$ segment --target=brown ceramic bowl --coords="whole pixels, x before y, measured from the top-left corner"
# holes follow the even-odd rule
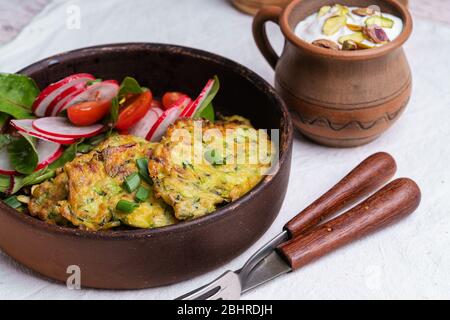
[[[49,225],[28,215],[21,214],[0,202],[0,246],[3,251],[24,265],[45,276],[61,281],[66,281],[68,265],[78,265],[81,269],[81,285],[87,287],[117,289],[135,289],[165,285],[188,279],[218,267],[240,254],[264,233],[277,215],[284,199],[289,177],[292,145],[292,123],[287,109],[272,87],[250,70],[234,62],[213,54],[198,50],[170,45],[137,43],[99,46],[60,54],[38,62],[20,71],[32,77],[41,88],[72,73],[88,72],[104,79],[121,79],[128,75],[135,77],[140,82],[152,88],[153,93],[160,94],[167,90],[182,90],[191,95],[196,95],[207,79],[216,74],[220,77],[222,87],[215,101],[216,108],[223,114],[239,114],[249,118],[257,128],[280,128],[280,152],[279,169],[274,175],[268,176],[245,196],[209,215],[190,221],[158,229],[101,232],[91,232]]]

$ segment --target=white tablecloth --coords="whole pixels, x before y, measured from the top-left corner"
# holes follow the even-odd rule
[[[312,144],[297,134],[295,138],[291,178],[285,201],[279,216],[271,228],[253,247],[221,269],[183,283],[162,288],[134,291],[69,290],[63,285],[42,279],[0,252],[0,298],[29,299],[49,298],[64,299],[170,299],[192,289],[221,274],[224,269],[237,269],[252,252],[280,231],[284,223],[333,184],[362,159],[374,152],[383,150],[392,153],[398,162],[398,176],[408,176],[416,180],[422,189],[423,199],[420,208],[409,218],[387,229],[344,248],[296,272],[284,276],[245,295],[244,299],[263,299],[422,298],[450,298],[450,62],[450,26],[417,19],[413,36],[407,44],[406,49],[413,70],[414,86],[413,96],[406,112],[395,126],[375,142],[355,149],[332,149]],[[0,48],[0,72],[13,72],[37,60],[56,53],[81,47],[106,43],[139,41],[173,43],[208,50],[235,60],[250,68],[272,83],[273,73],[256,48],[251,35],[251,17],[239,13],[224,0],[125,0],[67,1],[57,0],[51,4],[12,42]],[[66,21],[74,11],[70,4],[81,8],[81,29],[69,29]],[[281,47],[282,37],[275,27],[270,27],[270,32],[276,46]]]

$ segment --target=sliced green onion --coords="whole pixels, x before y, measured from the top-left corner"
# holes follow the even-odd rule
[[[219,152],[214,149],[210,150],[207,150],[204,154],[205,159],[211,164],[215,166],[221,165],[224,164],[224,159],[220,154]]]
[[[148,199],[150,192],[148,189],[142,186],[140,186],[137,190],[135,197],[137,201],[142,202],[146,201]]]
[[[11,207],[15,209],[17,209],[22,206],[22,203],[18,201],[17,197],[16,196],[12,196],[4,200],[4,203]]]
[[[140,177],[150,185],[153,185],[153,182],[149,174],[148,167],[148,159],[144,158],[141,158],[136,160],[136,164],[138,168],[138,170]]]
[[[136,160],[136,164],[140,172],[141,171],[146,172],[148,175],[148,159],[144,158],[141,158]]]
[[[130,193],[136,190],[139,186],[141,182],[140,178],[138,173],[134,173],[130,175],[125,179],[124,184],[125,189]]]
[[[139,206],[137,203],[128,201],[126,200],[121,200],[117,203],[116,208],[116,210],[126,213],[130,213],[134,211]]]

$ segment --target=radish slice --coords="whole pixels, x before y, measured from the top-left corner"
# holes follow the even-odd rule
[[[184,115],[193,103],[192,99],[187,96],[181,96],[174,105],[180,107],[181,110],[180,117],[185,117]]]
[[[47,108],[46,116],[57,116],[58,113],[64,103],[65,103],[71,98],[83,91],[87,88],[87,83],[85,82],[81,82],[79,83],[74,85],[58,95],[49,105]]]
[[[202,105],[203,101],[206,99],[213,88],[215,81],[214,79],[210,79],[200,94],[194,102],[188,107],[184,110],[180,116],[181,117],[192,117],[196,112]]]
[[[158,142],[161,138],[166,132],[169,126],[177,120],[181,112],[181,108],[174,106],[162,112],[163,113],[152,127],[147,135],[146,139],[152,142]]]
[[[44,140],[38,140],[36,144],[36,149],[38,156],[38,165],[35,170],[39,170],[47,166],[58,159],[62,155],[63,151],[62,147],[60,144]],[[9,176],[20,174],[15,171],[10,162],[10,160],[7,152],[0,152],[0,174],[11,175]]]
[[[119,86],[119,82],[116,80],[107,80],[103,81],[103,83],[114,84],[118,86]]]
[[[146,138],[153,126],[157,121],[164,111],[160,108],[156,107],[152,107],[154,108],[150,108],[144,117],[136,123],[133,127],[128,130],[128,133],[132,135],[144,138]]]
[[[36,169],[37,171],[47,166],[57,160],[61,156],[63,152],[63,148],[60,144],[44,140],[38,140],[36,146],[36,150],[38,154],[39,163]]]
[[[50,85],[41,92],[33,104],[32,109],[35,114],[39,117],[43,117],[47,114],[50,114],[48,108],[55,98],[73,86],[95,79],[92,75],[84,73],[72,75]]]
[[[161,112],[157,120],[148,132],[145,138],[150,141],[159,141],[162,136],[167,130],[168,126],[176,121],[180,116],[182,112],[192,104],[192,100],[187,96],[182,96],[174,103],[172,107],[164,111],[158,108]]]
[[[0,153],[0,174],[7,175],[16,175],[17,173],[11,164],[9,158],[8,152],[7,151],[2,149]]]
[[[59,101],[53,110],[51,116],[57,116],[64,110],[68,108],[68,104],[77,96],[83,92],[87,90],[88,86],[84,86],[80,88],[79,88],[66,96]]]
[[[34,137],[52,142],[56,142],[57,143],[66,145],[75,143],[77,139],[69,138],[64,138],[56,137],[42,133],[33,128],[32,124],[34,120],[35,119],[25,119],[21,120],[11,120],[11,122],[10,122],[13,127],[19,131],[27,134]]]
[[[57,114],[65,110],[71,106],[82,102],[91,101],[111,101],[115,97],[116,97],[119,91],[119,86],[116,80],[108,80],[102,82],[96,83],[86,88],[79,93],[73,96],[69,99],[61,106],[57,112]]]
[[[88,126],[84,126],[80,127],[72,124],[70,122],[67,118],[63,117],[47,117],[34,120],[32,124],[33,128],[40,132],[50,136],[57,137],[77,139],[78,138],[87,138],[95,135],[99,133],[103,130],[104,126],[100,124],[96,124]]]

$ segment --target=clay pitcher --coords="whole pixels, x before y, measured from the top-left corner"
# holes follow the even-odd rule
[[[402,47],[412,33],[412,18],[405,6],[394,0],[343,0],[338,3],[348,6],[364,7],[377,4],[383,12],[391,13],[403,20],[403,31],[396,39],[380,47],[355,51],[335,51],[315,46],[297,37],[294,33],[296,25],[310,15],[317,12],[323,5],[334,5],[337,0],[295,0],[284,9],[277,7],[265,7],[254,17],[253,32],[256,44],[265,58],[275,71],[275,87],[290,108],[296,127],[307,137],[316,142],[333,147],[353,147],[371,142],[388,129],[400,116],[405,109],[410,98],[412,86],[411,71]],[[285,38],[285,45],[280,57],[276,54],[267,37],[265,25],[269,20],[278,24]]]

